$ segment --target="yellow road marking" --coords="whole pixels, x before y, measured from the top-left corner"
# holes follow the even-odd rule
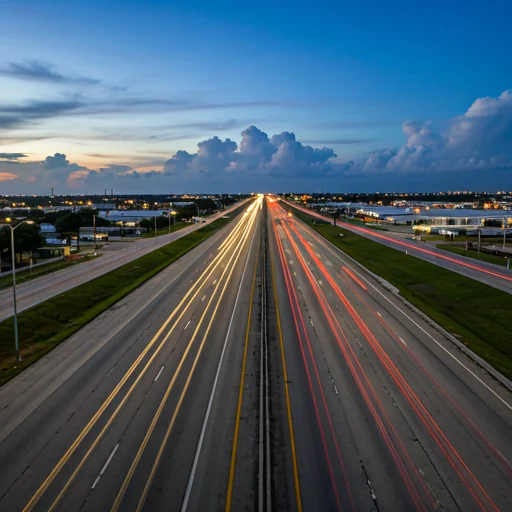
[[[204,335],[193,363],[183,390],[163,440],[149,476],[146,482],[137,510],[142,510],[146,497],[155,474],[164,450],[190,383],[206,340],[216,315],[218,309],[237,261],[235,261],[229,273],[219,297],[206,331]],[[112,507],[111,511],[116,511],[119,507],[137,466],[147,445],[183,364],[188,353],[211,303],[213,302],[217,289],[221,286],[221,281],[219,281],[205,309],[186,351],[183,356],[170,384],[165,394],[131,466]],[[254,222],[247,225],[247,227],[243,235],[244,238],[239,245],[242,247],[246,240]],[[229,268],[229,264],[236,254],[236,260],[240,254],[235,251],[231,257],[221,277],[222,278]]]
[[[198,285],[198,288],[181,314],[141,372],[123,400],[109,420],[100,435],[101,436],[110,425],[120,409],[145,373],[158,353],[173,331],[175,326],[186,312],[199,292],[202,286],[216,269],[235,241],[232,231],[228,237],[232,239],[222,252],[218,254],[183,298],[165,322],[135,361],[100,408],[94,415],[39,488],[25,507],[22,512],[30,512],[67,462],[107,408],[117,395],[122,387],[135,370],[141,361],[175,316],[177,312]],[[92,446],[59,495],[57,501],[60,499],[69,485],[99,442],[99,436]],[[246,219],[242,217],[237,226],[244,223]],[[207,278],[202,278],[212,269]]]
[[[289,388],[287,370],[285,358],[284,346],[282,332],[276,283],[274,269],[274,260],[272,252],[270,250],[272,264],[271,269],[272,278],[275,301],[277,321],[283,367],[283,375],[285,386],[285,392],[287,411],[292,457],[295,491],[298,512],[302,512],[302,504],[297,461],[295,441],[293,426],[289,393]]]
[[[247,327],[245,341],[240,383],[240,387],[234,434],[232,449],[231,461],[225,511],[230,512],[231,508],[236,460],[241,411],[243,399],[243,395],[248,347],[248,342],[249,338],[252,312],[252,308],[254,296],[256,279],[256,275],[259,257],[259,248],[255,266],[253,280],[248,316]]]

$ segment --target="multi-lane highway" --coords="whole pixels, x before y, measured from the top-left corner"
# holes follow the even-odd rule
[[[305,511],[356,510],[510,510],[512,506],[512,395],[365,272],[279,206],[260,197],[226,228],[137,291],[138,300],[128,300],[56,349],[45,360],[0,389],[0,511],[217,510],[294,510]]]
[[[404,239],[403,234],[385,233],[338,220],[337,225],[362,236],[397,250],[484,283],[508,293],[512,293],[512,272],[493,264],[454,254],[436,248],[422,242]],[[302,207],[294,203],[283,202],[289,206],[301,210],[306,213],[327,222],[331,223],[332,219]]]
[[[153,238],[144,238],[128,243],[115,243],[123,246],[117,250],[100,250],[101,257],[49,274],[16,286],[18,313],[41,302],[113,270],[184,236],[225,215],[229,215],[243,203],[239,203],[226,210],[206,218],[204,224],[192,224],[172,233]],[[13,316],[12,288],[0,289],[0,321]]]

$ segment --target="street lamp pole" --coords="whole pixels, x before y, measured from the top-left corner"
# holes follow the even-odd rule
[[[16,287],[15,262],[15,257],[14,234],[14,227],[10,225],[11,233],[11,245],[12,265],[13,287],[13,295],[14,317],[14,323],[15,345],[15,352],[16,362],[20,361],[19,354],[18,326],[17,317],[17,310]]]
[[[16,285],[15,258],[14,230],[21,225],[25,223],[32,224],[34,221],[23,221],[15,226],[9,225],[11,232],[11,247],[12,265],[13,287],[13,310],[15,342],[15,356],[17,362],[21,361],[19,354],[19,340],[18,333],[17,310]],[[11,219],[6,219],[9,221]]]
[[[171,213],[169,210],[168,215],[168,222],[169,226],[168,231],[169,235],[171,232]]]
[[[155,226],[154,230],[155,230],[154,240],[154,244],[156,244],[157,228],[157,223],[156,214],[154,217]]]
[[[505,250],[506,246],[506,226],[507,228],[506,222],[506,218],[503,218],[503,250]]]

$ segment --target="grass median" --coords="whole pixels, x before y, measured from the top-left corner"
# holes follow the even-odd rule
[[[512,295],[433,264],[408,255],[362,236],[329,224],[313,224],[313,217],[294,209],[294,214],[312,227],[316,231],[366,268],[383,278],[400,290],[401,295],[421,310],[508,378],[512,380],[512,323],[511,319],[512,303]]]
[[[14,353],[14,330],[12,317],[0,323],[0,386],[47,353],[78,330],[142,284],[225,226],[237,214],[238,210],[231,213],[230,218],[221,218],[183,237],[95,279],[50,299],[19,314],[18,321],[21,362],[16,364]]]

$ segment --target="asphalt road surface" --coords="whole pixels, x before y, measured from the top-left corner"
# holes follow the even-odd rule
[[[108,245],[119,244],[123,247],[118,251],[110,251],[110,246],[98,252],[103,253],[100,258],[95,259],[54,272],[19,285],[16,288],[18,313],[41,302],[100,276],[117,268],[184,236],[225,215],[229,215],[231,211],[239,207],[241,203],[237,204],[215,215],[205,218],[205,224],[192,224],[168,235],[162,235],[155,238],[144,238],[127,243],[114,242]],[[12,287],[0,290],[0,321],[13,316],[13,310]]]
[[[337,224],[343,228],[382,244],[421,259],[484,283],[508,293],[512,293],[512,271],[507,270],[500,266],[447,252],[419,241],[405,240],[403,234],[395,234],[362,227],[338,220]],[[284,202],[292,207],[299,209],[324,221],[332,223],[332,219],[292,203]]]
[[[365,272],[355,267],[339,252],[275,204],[258,199],[242,216],[83,329],[41,361],[0,389],[0,511],[104,511],[113,510],[218,511],[287,510],[312,511],[510,510],[512,506],[512,395]]]

